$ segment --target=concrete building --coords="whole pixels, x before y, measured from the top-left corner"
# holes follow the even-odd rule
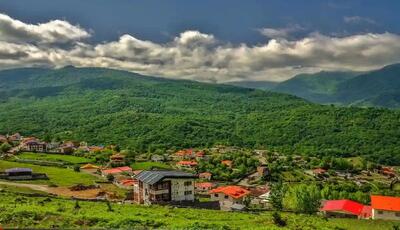
[[[193,174],[179,171],[153,170],[155,171],[143,171],[134,177],[138,180],[138,184],[134,186],[134,200],[136,203],[149,205],[152,204],[161,204],[179,202],[193,202],[195,192],[194,181],[197,177]]]
[[[400,197],[380,196],[375,195],[371,195],[372,218],[373,219],[394,220],[400,220]]]
[[[220,206],[221,210],[229,211],[236,210],[242,210],[246,208],[245,203],[245,198],[249,196],[250,192],[250,191],[239,186],[223,186],[214,189],[210,191],[211,199],[211,200],[215,201],[219,201]]]

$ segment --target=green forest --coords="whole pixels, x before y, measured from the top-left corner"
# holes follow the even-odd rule
[[[289,154],[293,153],[314,156],[341,156],[345,157],[362,155],[371,160],[379,163],[400,165],[400,111],[372,108],[343,108],[325,105],[317,105],[289,95],[239,87],[150,77],[128,72],[98,68],[76,68],[72,66],[54,70],[34,68],[0,71],[0,134],[19,132],[24,135],[35,135],[46,140],[56,138],[87,141],[91,144],[117,144],[124,148],[139,152],[196,147],[210,147],[219,144],[276,151]]]

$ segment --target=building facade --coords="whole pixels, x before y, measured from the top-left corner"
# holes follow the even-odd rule
[[[372,215],[372,219],[394,220],[400,220],[400,197],[380,196],[372,195],[371,198]]]
[[[178,202],[193,202],[195,193],[194,181],[196,177],[192,174],[184,172],[176,171],[155,170],[153,171],[142,171],[135,177],[138,181],[137,185],[134,186],[134,200],[136,203],[149,205],[152,204],[158,204]]]

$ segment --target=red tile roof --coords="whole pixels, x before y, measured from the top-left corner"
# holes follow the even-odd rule
[[[193,149],[186,149],[184,150],[180,150],[175,153],[175,155],[182,156],[188,155],[192,155],[193,153]]]
[[[223,187],[219,187],[210,191],[210,194],[217,193],[222,193],[236,199],[246,196],[251,192],[239,186],[221,186]]]
[[[124,172],[132,172],[132,169],[130,167],[126,166],[122,167],[118,167],[118,168],[107,169],[102,171],[103,174],[116,174]]]
[[[389,211],[400,211],[400,197],[381,196],[375,195],[371,195],[371,205],[372,209],[384,210]]]
[[[126,179],[121,181],[120,180],[120,184],[124,186],[132,186],[136,184],[137,182],[137,180],[130,179]]]
[[[321,211],[326,211],[335,212],[333,211],[340,212],[344,212],[358,216],[362,215],[367,209],[368,208],[364,209],[364,205],[354,201],[350,200],[344,200],[330,200],[326,201],[324,205],[321,209]]]
[[[193,161],[180,161],[176,163],[179,165],[193,166],[197,166],[197,162]]]

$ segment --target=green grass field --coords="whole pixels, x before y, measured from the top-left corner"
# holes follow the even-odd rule
[[[54,162],[63,162],[71,164],[80,164],[89,163],[93,161],[92,159],[87,158],[68,155],[54,154],[35,153],[29,152],[25,152],[18,155],[18,158],[22,159],[33,160],[47,161]]]
[[[283,213],[282,216],[286,221],[288,225],[284,228],[279,228],[273,222],[270,211],[256,214],[193,209],[156,206],[143,206],[128,204],[124,205],[118,204],[111,204],[113,211],[109,211],[106,203],[98,202],[79,202],[79,208],[75,208],[75,201],[59,198],[27,197],[10,192],[0,192],[0,225],[5,228],[9,227],[16,228],[70,228],[125,229],[147,229],[151,228],[174,229],[351,229],[363,230],[392,229],[394,223],[387,221],[357,220],[355,219],[331,219],[327,220],[321,217],[304,215]]]
[[[132,169],[137,170],[147,170],[153,168],[151,167],[155,167],[161,169],[169,169],[173,168],[169,165],[164,163],[158,162],[136,162],[131,165]]]
[[[22,181],[25,183],[48,184],[52,183],[61,186],[69,186],[74,185],[79,183],[86,184],[93,184],[94,181],[99,179],[94,176],[88,174],[76,172],[71,169],[63,168],[50,167],[46,166],[41,166],[30,164],[14,162],[0,160],[0,171],[4,171],[5,169],[19,167],[27,168],[31,168],[35,173],[46,173],[50,180],[42,180],[26,181]]]

